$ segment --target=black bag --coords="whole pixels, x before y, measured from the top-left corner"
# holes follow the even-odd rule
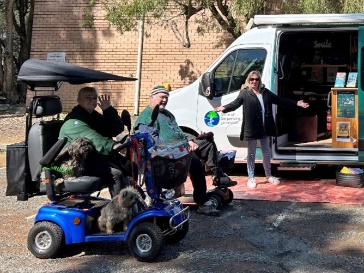
[[[7,183],[6,196],[15,196],[20,193],[23,193],[25,189],[26,177],[26,146],[24,142],[14,144],[8,145],[7,144],[6,157]]]

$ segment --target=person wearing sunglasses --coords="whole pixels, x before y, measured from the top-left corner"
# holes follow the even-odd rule
[[[261,73],[258,71],[251,71],[248,75],[237,98],[227,105],[217,107],[213,110],[217,112],[221,112],[225,113],[233,111],[243,105],[243,116],[240,139],[248,142],[248,148],[247,165],[248,179],[247,186],[250,188],[256,188],[257,185],[254,177],[257,140],[259,140],[263,156],[263,165],[267,181],[275,185],[279,185],[280,183],[279,179],[271,175],[271,168],[270,147],[269,145],[270,137],[276,135],[276,129],[272,109],[273,104],[290,107],[294,107],[296,106],[304,108],[309,107],[309,104],[301,100],[300,101],[296,101],[280,97],[269,90],[261,83]]]

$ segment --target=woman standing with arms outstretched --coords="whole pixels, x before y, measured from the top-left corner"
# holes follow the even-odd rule
[[[243,105],[243,116],[240,139],[248,142],[247,170],[248,174],[248,178],[247,186],[250,188],[256,188],[256,182],[254,178],[256,149],[257,141],[259,139],[263,156],[263,165],[267,181],[275,185],[280,183],[279,179],[271,175],[271,168],[270,147],[269,145],[270,137],[276,135],[276,129],[272,111],[272,104],[291,107],[297,106],[304,108],[309,107],[309,104],[301,100],[300,101],[296,101],[279,97],[269,90],[265,88],[261,81],[261,73],[258,71],[251,71],[248,75],[245,83],[237,98],[230,103],[224,106],[215,107],[215,112],[221,112],[225,113],[233,111]]]

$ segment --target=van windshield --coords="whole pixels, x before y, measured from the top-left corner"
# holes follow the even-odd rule
[[[214,74],[216,90],[215,96],[219,97],[220,96],[240,90],[246,79],[250,71],[255,70],[262,72],[266,58],[267,53],[265,49],[259,48],[253,49],[240,49],[233,52],[226,57],[220,64],[216,69]]]

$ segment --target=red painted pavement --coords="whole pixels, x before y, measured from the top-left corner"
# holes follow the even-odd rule
[[[335,179],[307,180],[299,180],[281,179],[281,184],[277,186],[268,183],[264,177],[256,177],[257,188],[251,189],[246,186],[247,178],[246,176],[229,176],[234,180],[238,182],[238,185],[229,188],[234,192],[234,199],[255,200],[283,201],[294,202],[319,202],[345,204],[364,204],[364,188],[356,188],[337,186],[335,184]],[[192,186],[188,177],[185,186],[186,194],[192,194]],[[206,176],[208,188],[210,189],[214,188],[212,185],[212,176]]]

